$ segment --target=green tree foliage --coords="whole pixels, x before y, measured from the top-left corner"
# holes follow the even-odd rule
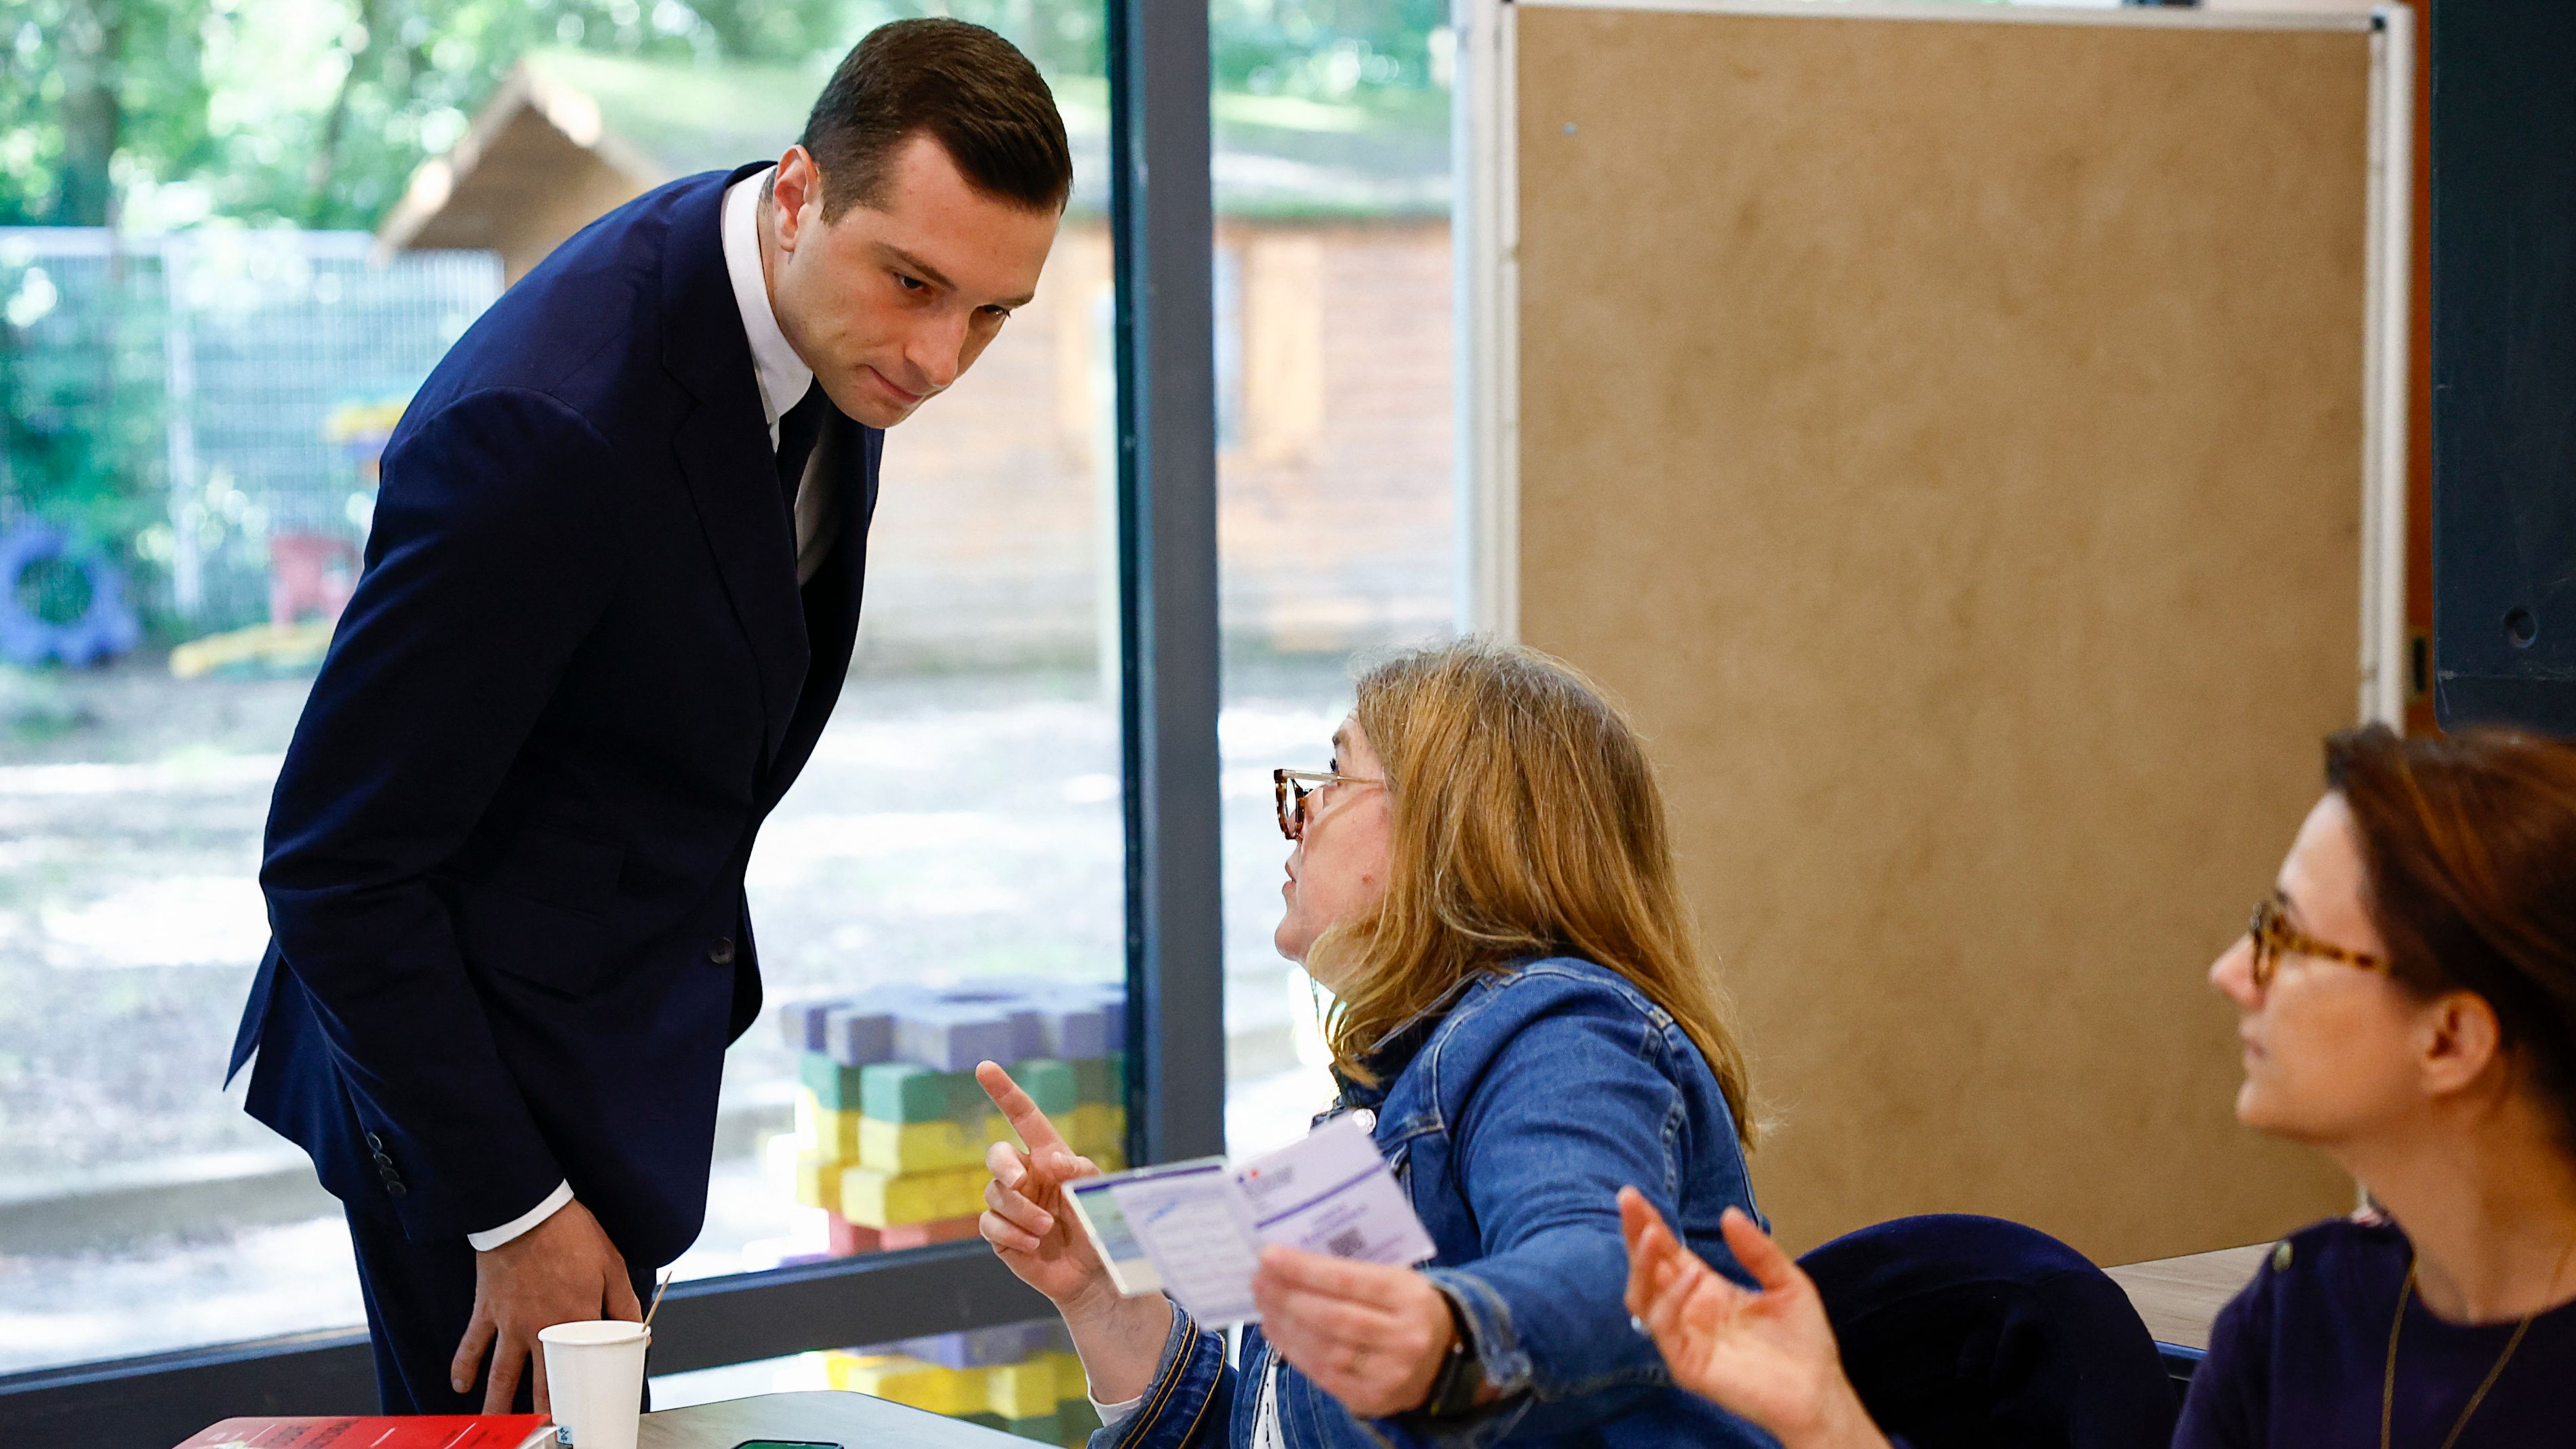
[[[99,225],[110,221],[121,175],[181,175],[208,166],[207,125],[210,93],[199,62],[206,0],[7,0],[0,4],[0,225],[50,224]]]
[[[1007,34],[1053,76],[1098,76],[1104,69],[1104,15],[1095,0],[301,0],[0,0],[0,224],[190,224],[210,216],[248,223],[371,228],[398,197],[419,162],[455,143],[519,55],[538,46],[562,46],[665,59],[827,65],[869,28],[900,16],[951,13]],[[1439,80],[1436,34],[1447,0],[1211,0],[1212,60],[1220,87],[1337,100],[1373,90],[1425,88]]]
[[[1446,82],[1438,50],[1448,11],[1448,0],[1211,0],[1211,63],[1218,87],[1335,101],[1373,90],[1419,89]]]

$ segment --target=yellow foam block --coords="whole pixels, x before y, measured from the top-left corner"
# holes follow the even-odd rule
[[[1053,1381],[1053,1393],[1058,1401],[1085,1399],[1088,1395],[1087,1377],[1078,1355],[1070,1352],[1052,1351],[1038,1355],[1032,1362],[1044,1365],[1049,1371]]]
[[[1001,1115],[993,1114],[973,1128],[947,1120],[899,1123],[849,1114],[856,1120],[854,1160],[863,1167],[898,1175],[982,1166],[988,1146],[994,1141],[1015,1140]]]
[[[848,1164],[846,1160],[807,1150],[799,1152],[796,1162],[796,1196],[801,1205],[841,1212],[842,1175]]]
[[[1023,1419],[1056,1413],[1057,1398],[1055,1366],[1042,1361],[1032,1360],[1019,1363],[997,1365],[984,1369],[987,1411],[1009,1419]]]
[[[821,1107],[810,1091],[802,1091],[799,1095],[811,1103],[811,1132],[819,1150],[846,1163],[864,1161],[861,1145],[861,1116],[855,1111],[835,1110]]]
[[[939,1414],[954,1416],[987,1412],[985,1389],[988,1370],[954,1370],[905,1355],[869,1355],[835,1354],[830,1373],[835,1388],[862,1393]]]
[[[975,1215],[984,1210],[984,1188],[990,1177],[983,1167],[979,1166],[928,1173],[896,1175],[865,1167],[846,1167],[839,1176],[839,1213],[850,1222],[877,1228]]]
[[[1078,1153],[1098,1159],[1102,1153],[1122,1148],[1126,1129],[1126,1117],[1124,1107],[1103,1103],[1083,1104],[1055,1118],[1059,1130]]]

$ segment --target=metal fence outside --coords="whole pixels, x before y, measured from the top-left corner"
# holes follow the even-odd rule
[[[171,643],[269,619],[282,550],[352,569],[372,512],[374,456],[405,402],[448,348],[502,290],[498,261],[488,253],[434,252],[379,259],[366,232],[207,230],[140,238],[92,228],[0,228],[0,529],[48,522],[105,551],[127,570],[154,630]]]

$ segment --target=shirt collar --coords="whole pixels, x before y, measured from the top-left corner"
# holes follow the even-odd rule
[[[757,226],[761,190],[774,166],[742,178],[728,186],[722,201],[720,232],[726,268],[754,361],[758,387],[773,447],[778,445],[780,416],[804,397],[813,382],[813,375],[778,327],[761,266]]]

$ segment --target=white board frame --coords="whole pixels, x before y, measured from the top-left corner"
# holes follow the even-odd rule
[[[2367,14],[2269,13],[2146,7],[2103,9],[1916,3],[1899,0],[1456,0],[1453,12],[1461,59],[1455,111],[1456,172],[1464,182],[1455,231],[1461,445],[1457,473],[1462,627],[1502,639],[1519,633],[1519,343],[1516,11],[1528,7],[1708,14],[1992,24],[2104,25],[2178,28],[2369,32],[2371,53],[2362,391],[2362,506],[2356,718],[2402,725],[2406,692],[2406,542],[2415,43],[2412,11],[2385,5]]]

